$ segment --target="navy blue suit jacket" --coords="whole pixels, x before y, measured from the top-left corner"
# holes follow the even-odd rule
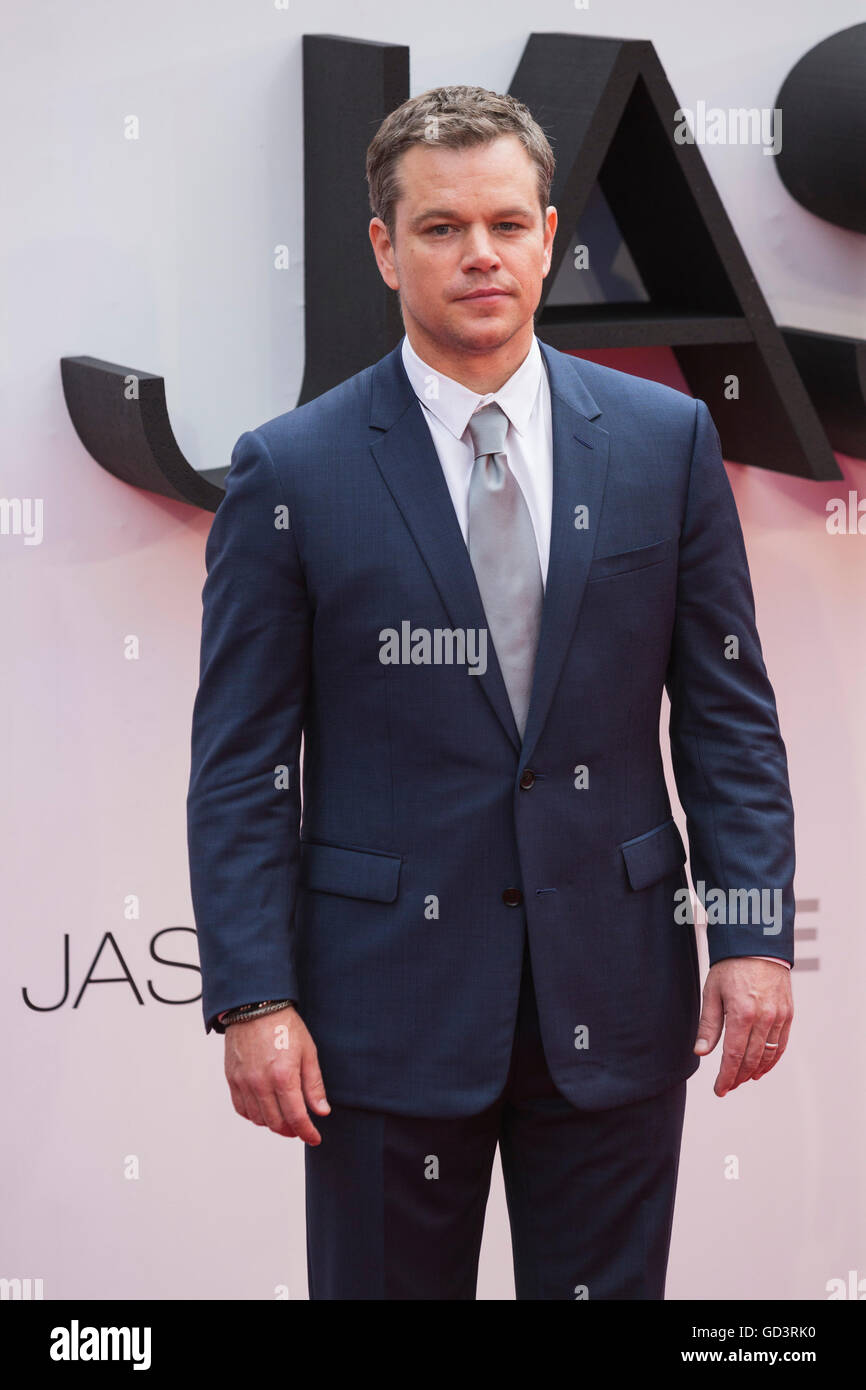
[[[675,919],[675,894],[686,885],[684,844],[671,813],[659,742],[660,702],[667,687],[674,775],[686,817],[693,879],[728,893],[756,888],[781,892],[782,924],[723,920],[708,927],[710,960],[755,953],[793,960],[793,812],[774,696],[763,662],[741,527],[707,405],[674,390],[540,345],[552,393],[554,475],[551,548],[531,706],[522,745],[491,642],[483,674],[460,664],[382,664],[383,630],[482,630],[486,621],[470,560],[424,415],[403,368],[400,349],[318,398],[240,437],[206,547],[200,681],[193,718],[187,837],[208,1032],[220,1011],[252,1000],[292,997],[313,1036],[330,1101],[412,1115],[453,1116],[478,1112],[498,1098],[508,1071],[527,931],[545,1054],[556,1085],[576,1106],[598,1110],[651,1095],[692,1074],[700,997],[695,927]],[[303,733],[303,789],[297,771]]]

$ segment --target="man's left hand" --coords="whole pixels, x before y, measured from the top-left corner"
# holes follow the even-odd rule
[[[694,1052],[704,1056],[715,1048],[724,1030],[724,1041],[721,1066],[713,1087],[719,1098],[749,1079],[759,1079],[776,1065],[785,1050],[793,1016],[793,1002],[789,969],[783,964],[751,957],[730,957],[717,962],[709,970],[703,992],[703,1005]]]

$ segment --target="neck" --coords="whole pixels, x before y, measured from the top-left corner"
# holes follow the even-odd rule
[[[407,337],[412,348],[422,360],[434,370],[458,382],[469,390],[481,395],[497,392],[526,359],[532,345],[534,326],[531,321],[504,344],[489,350],[472,350],[449,344],[444,345],[426,333],[415,323],[405,325]]]

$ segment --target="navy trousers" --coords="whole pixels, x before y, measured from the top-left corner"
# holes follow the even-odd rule
[[[305,1146],[307,1261],[310,1299],[392,1300],[403,1299],[473,1300],[493,1159],[499,1143],[511,1232],[517,1300],[661,1300],[664,1293],[686,1094],[686,1081],[642,1101],[603,1111],[580,1111],[562,1096],[550,1077],[543,1051],[527,946],[512,1056],[505,1088],[496,1103],[475,1117],[415,1118],[341,1106],[314,1120],[323,1138],[319,1147]]]

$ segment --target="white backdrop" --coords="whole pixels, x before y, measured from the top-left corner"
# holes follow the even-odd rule
[[[152,0],[144,13],[101,0],[79,7],[48,1],[2,14],[4,168],[2,390],[3,496],[44,499],[43,543],[1,534],[4,806],[2,1026],[7,1085],[0,1278],[41,1278],[46,1298],[306,1298],[302,1148],[236,1118],[222,1074],[222,1040],[204,1035],[199,1004],[167,1005],[197,992],[195,974],[154,960],[193,961],[184,810],[209,514],[126,486],[100,469],[80,446],[62,401],[58,358],[86,353],[165,375],[171,421],[184,454],[199,468],[225,465],[238,434],[295,405],[303,370],[302,33],[327,32],[412,45],[411,91],[466,81],[506,91],[530,29],[653,39],[681,105],[771,106],[788,68],[815,43],[863,18],[858,0],[732,0],[728,5],[593,3],[586,11],[560,0],[483,0],[474,8],[449,0],[411,12],[394,0],[322,5]],[[840,457],[845,483],[818,485],[729,464],[747,541],[762,639],[788,751],[796,816],[799,925],[816,933],[797,950],[820,965],[794,971],[797,1016],[787,1056],[775,1074],[719,1100],[712,1092],[716,1054],[691,1079],[667,1297],[824,1299],[829,1279],[864,1278],[864,916],[859,879],[866,828],[863,624],[866,537],[827,535],[826,500],[865,488],[863,462]],[[757,146],[704,146],[704,158],[778,322],[866,337],[864,238],[832,228],[794,204]],[[485,1232],[478,1298],[513,1299],[507,1214],[497,1165]],[[54,1011],[36,1012],[64,997],[64,937],[69,936],[69,997]],[[274,244],[290,246],[291,269],[273,270]],[[122,138],[129,113],[141,118],[140,141]],[[88,972],[122,981],[90,984],[73,1007]],[[124,656],[129,637],[139,639],[138,660]]]

